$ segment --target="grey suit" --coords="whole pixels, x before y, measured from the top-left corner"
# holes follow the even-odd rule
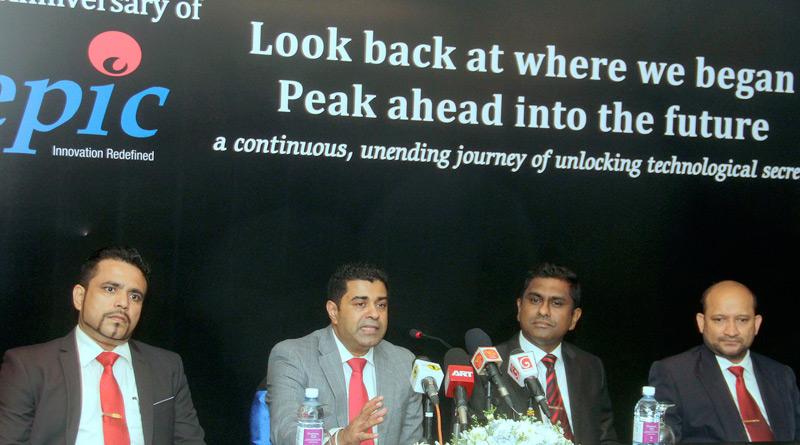
[[[64,337],[45,343],[13,349],[6,351],[0,373],[0,444],[31,444],[35,445],[72,444],[76,442],[81,412],[81,379],[75,336],[73,332]],[[204,433],[198,421],[184,373],[181,359],[178,354],[131,340],[130,345],[145,443],[149,445],[174,444],[204,444]]]
[[[297,408],[302,401],[305,387],[319,388],[320,400],[324,405],[324,425],[326,430],[346,427],[348,423],[348,401],[341,359],[333,335],[332,327],[328,326],[299,339],[286,340],[276,345],[270,353],[267,377],[267,401],[270,411],[271,440],[274,445],[294,445],[296,431],[295,416]],[[384,422],[378,425],[379,442],[383,445],[407,445],[422,439],[422,411],[420,395],[413,391],[409,382],[414,358],[410,351],[383,340],[374,349],[374,360],[376,368],[377,394],[384,397],[384,406],[389,409]]]

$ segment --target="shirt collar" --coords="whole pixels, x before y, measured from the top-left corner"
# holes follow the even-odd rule
[[[95,341],[84,332],[80,326],[77,326],[75,330],[76,343],[78,351],[80,367],[83,368],[94,362],[97,356],[104,351]],[[114,348],[112,351],[122,357],[130,364],[132,363],[132,358],[129,343],[125,341],[125,343]]]
[[[535,358],[536,358],[537,362],[541,361],[548,352],[544,351],[540,348],[526,339],[522,332],[520,330],[519,336],[519,340],[520,346],[523,351],[533,353]],[[551,352],[549,354],[556,356],[558,361],[562,360],[562,343],[558,343],[560,344]]]
[[[333,328],[331,328],[331,333],[336,344],[342,363],[346,363],[350,359],[355,357],[344,345],[338,338]],[[368,351],[364,356],[357,358],[362,358],[366,359],[368,364],[374,365],[373,357],[374,347],[371,347]]]
[[[727,359],[721,356],[715,354],[715,357],[720,367],[724,372],[728,372],[728,368],[732,366],[740,366],[745,369],[745,373],[753,374],[754,372],[752,360],[750,355],[749,350],[747,350],[745,356],[740,363],[734,363]]]

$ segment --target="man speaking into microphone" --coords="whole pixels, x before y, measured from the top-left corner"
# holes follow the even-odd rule
[[[317,388],[324,412],[325,443],[332,445],[387,445],[415,443],[422,438],[422,408],[420,395],[413,390],[410,381],[414,356],[408,350],[383,340],[387,328],[389,299],[387,276],[383,271],[367,264],[345,264],[330,277],[324,304],[331,324],[301,338],[282,341],[271,350],[267,374],[267,402],[270,410],[271,442],[275,445],[290,445],[295,443],[297,408],[302,401],[305,388]]]
[[[602,361],[597,357],[563,340],[564,336],[575,328],[582,314],[580,285],[577,275],[567,268],[545,262],[527,273],[522,292],[516,299],[517,317],[520,327],[520,332],[507,341],[496,346],[504,362],[508,362],[511,351],[519,349],[534,356],[538,370],[538,378],[546,396],[552,422],[561,424],[567,438],[580,445],[617,444],[617,437],[613,423],[613,415]],[[539,410],[528,389],[515,383],[502,366],[503,376],[517,412],[526,412],[529,407]],[[479,410],[486,406],[486,395],[481,385],[476,385],[470,404],[474,409]],[[509,417],[514,414],[501,402],[493,399],[493,405]]]

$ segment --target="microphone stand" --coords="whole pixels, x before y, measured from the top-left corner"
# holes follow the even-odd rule
[[[423,429],[425,442],[430,445],[434,445],[434,423],[433,425],[434,418],[433,405],[428,397],[424,397],[424,414]]]
[[[485,388],[486,390],[486,408],[484,408],[488,411],[491,411],[493,407],[492,400],[492,384],[491,379],[487,377],[485,380],[486,382]]]

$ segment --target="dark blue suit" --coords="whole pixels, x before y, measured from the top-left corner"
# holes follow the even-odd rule
[[[649,384],[656,387],[656,400],[673,403],[677,406],[668,410],[666,420],[674,430],[678,442],[746,442],[748,438],[735,402],[725,382],[720,368],[713,352],[703,345],[654,363],[649,373]],[[754,372],[774,437],[775,441],[791,441],[800,440],[800,396],[794,372],[789,367],[769,358],[750,351]]]

